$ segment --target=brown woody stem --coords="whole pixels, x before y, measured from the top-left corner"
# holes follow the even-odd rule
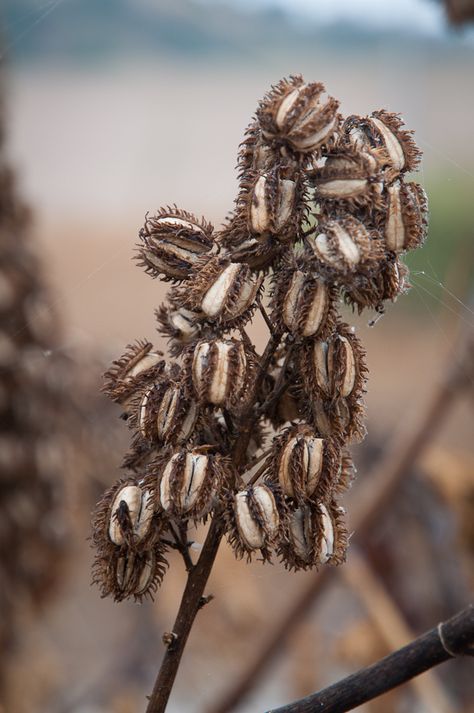
[[[187,640],[198,612],[203,604],[203,594],[217,554],[221,539],[224,533],[224,525],[221,517],[216,516],[212,521],[198,561],[188,572],[187,582],[172,632],[171,642],[166,651],[145,713],[163,713],[166,709]],[[257,394],[272,357],[281,339],[281,334],[274,334],[269,340],[260,361],[259,368],[247,405],[243,412],[241,420],[242,426],[234,443],[231,454],[236,469],[245,462],[248,444],[251,436],[254,423],[253,413]]]
[[[328,713],[343,713],[351,710],[404,683],[439,664],[458,655],[474,655],[474,605],[471,605],[445,622],[430,630],[409,644],[373,664],[318,692],[290,704],[274,709],[268,713],[308,713],[319,710]]]

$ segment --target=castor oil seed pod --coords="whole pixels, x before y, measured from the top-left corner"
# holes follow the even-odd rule
[[[119,546],[126,542],[130,545],[137,544],[143,541],[149,533],[153,514],[152,496],[150,491],[135,485],[126,485],[118,491],[112,503],[110,512],[108,534],[112,543]]]
[[[210,341],[199,341],[190,355],[192,380],[195,392],[199,401],[217,406],[232,407],[241,397],[245,389],[249,374],[249,366],[244,345],[238,340],[226,340],[217,339]]]
[[[281,272],[275,279],[275,286],[272,298],[272,319],[293,335],[308,338],[331,330],[334,322],[335,298],[334,292],[324,280],[306,273],[301,269],[289,269]]]
[[[327,205],[325,212],[331,212],[331,205],[335,202],[352,206],[356,209],[360,206],[370,205],[377,208],[382,206],[381,194],[383,189],[383,183],[379,165],[376,159],[368,152],[347,147],[336,149],[328,155],[326,161],[322,167],[318,167],[312,172],[310,182],[316,189],[315,197],[317,202]]]
[[[103,392],[113,400],[119,403],[123,406],[136,391],[145,384],[162,376],[166,368],[162,353],[153,351],[153,345],[145,340],[137,340],[136,342],[128,345],[124,354],[118,359],[113,361],[112,365],[104,374]]]
[[[275,235],[278,240],[286,239],[285,227],[289,226],[290,221],[294,215],[297,183],[293,177],[286,178],[281,176],[280,170],[271,173],[260,175],[256,180],[250,192],[248,228],[251,233],[260,234],[270,232]]]
[[[309,245],[315,257],[328,275],[343,276],[361,270],[376,269],[376,265],[384,256],[384,243],[374,235],[375,231],[369,231],[362,222],[350,216],[345,216],[338,219],[322,221],[307,239]]]
[[[144,267],[146,272],[153,277],[161,276],[164,280],[184,280],[190,277],[191,270],[201,256],[210,251],[213,245],[212,226],[204,221],[200,221],[193,215],[180,209],[161,209],[156,216],[147,216],[144,226],[140,231],[139,236],[142,243],[138,246],[137,259],[140,265]]]
[[[387,209],[384,215],[385,221],[383,232],[385,243],[388,250],[398,253],[419,247],[423,243],[427,229],[427,201],[425,192],[419,184],[413,183],[404,183],[396,180],[392,185],[387,187]]]
[[[270,558],[270,549],[278,533],[280,524],[280,517],[278,509],[277,499],[272,488],[265,484],[251,486],[244,490],[237,492],[233,498],[229,539],[236,552],[237,556],[241,557],[245,555],[249,558],[253,552],[260,551],[265,561]]]

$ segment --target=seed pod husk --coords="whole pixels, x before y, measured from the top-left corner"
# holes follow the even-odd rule
[[[318,203],[327,206],[326,210],[329,212],[339,205],[357,208],[370,205],[374,208],[383,208],[383,200],[381,196],[383,185],[379,163],[369,152],[355,149],[349,146],[337,146],[327,157],[324,165],[311,172],[311,183],[316,189],[315,197]]]
[[[363,223],[354,217],[346,215],[335,220],[328,220],[322,221],[311,235],[307,237],[307,242],[323,272],[332,277],[341,278],[356,272],[366,272],[376,270],[379,262],[383,259],[385,251],[383,242],[375,231],[367,229]]]
[[[280,526],[280,503],[278,491],[267,484],[258,484],[237,492],[231,499],[231,503],[227,515],[229,531],[228,536],[229,541],[236,553],[237,557],[241,558],[246,554],[248,561],[254,552],[258,551],[262,554],[264,561],[270,561],[270,550],[278,534]]]
[[[272,298],[272,318],[277,325],[281,325],[282,329],[287,330],[293,335],[305,338],[332,332],[335,316],[335,292],[326,281],[304,272],[303,262],[300,269],[282,269],[274,278],[274,286]]]
[[[216,339],[212,341],[201,341],[197,343],[194,349],[188,353],[187,368],[191,374],[194,390],[200,402],[231,408],[238,403],[248,382],[250,374],[250,365],[243,342],[234,339],[228,340]]]
[[[119,546],[125,543],[132,547],[143,542],[149,534],[153,516],[153,501],[151,491],[131,483],[120,488],[114,498],[110,509],[108,535],[112,543]]]
[[[110,398],[124,406],[133,394],[146,384],[157,380],[163,376],[166,366],[162,352],[155,352],[151,343],[145,340],[137,340],[136,342],[128,345],[124,354],[118,359],[113,361],[112,366],[104,373],[104,384],[102,390]]]
[[[387,249],[394,252],[399,253],[419,247],[425,239],[428,225],[427,214],[427,200],[425,192],[419,184],[413,183],[404,184],[400,181],[396,181],[386,188],[386,208],[384,224],[382,230]]]
[[[319,83],[305,84],[301,76],[281,80],[266,96],[261,103],[257,112],[257,117],[265,140],[285,144],[297,153],[307,153],[319,151],[324,145],[328,145],[333,138],[339,124],[338,103],[333,97],[324,97],[324,85]]]
[[[404,130],[400,115],[382,110],[374,112],[368,117],[363,118],[356,116],[351,116],[346,119],[342,128],[346,141],[354,147],[372,151],[382,167],[389,182],[395,178],[401,173],[412,171],[417,168],[420,160],[421,154],[413,139],[413,132]]]
[[[196,274],[192,285],[184,287],[177,297],[188,307],[203,314],[203,318],[211,322],[224,323],[228,326],[234,326],[238,323],[247,321],[251,316],[256,296],[263,282],[263,277],[253,273],[248,265],[243,263],[231,262],[226,259],[216,257],[209,259]]]
[[[304,570],[323,564],[341,564],[345,559],[348,538],[344,522],[344,510],[332,501],[327,504],[320,503],[309,505],[301,505],[289,513],[286,538],[281,541],[279,548],[279,553],[287,569]]]
[[[158,323],[158,331],[170,339],[169,351],[172,356],[179,356],[185,347],[197,339],[201,336],[203,315],[197,312],[170,304],[169,306],[163,304],[155,312]]]
[[[279,168],[258,176],[250,183],[248,191],[249,198],[248,209],[248,229],[250,233],[260,235],[270,232],[275,235],[278,240],[282,241],[295,236],[295,220],[297,212],[296,193],[298,182],[297,176],[290,172],[287,177]]]
[[[337,484],[338,480],[341,455],[337,440],[333,438],[322,439],[307,423],[285,428],[273,441],[272,454],[268,460],[265,478],[268,482],[278,483],[284,496],[303,503],[309,500],[322,500],[327,501]]]
[[[409,289],[408,279],[408,268],[395,256],[388,253],[385,259],[381,262],[377,271],[365,274],[360,273],[356,275],[352,281],[344,282],[344,301],[358,310],[359,314],[366,308],[371,308],[383,315],[385,300],[395,301],[399,294],[405,293]]]
[[[140,552],[124,547],[118,548],[110,555],[99,554],[96,558],[93,568],[93,582],[100,587],[102,597],[112,595],[115,601],[119,602],[129,598],[140,601],[148,595],[151,599],[160,585],[165,574],[168,563],[165,556],[166,550],[164,543],[159,542],[151,548]]]
[[[217,454],[211,454],[206,452],[207,447],[200,447],[191,451],[183,450],[175,454],[165,463],[158,462],[151,467],[150,472],[157,473],[158,481],[159,504],[165,512],[174,517],[198,519],[206,516],[210,509],[218,489],[228,477],[230,471],[227,462]]]
[[[203,220],[198,220],[194,215],[175,208],[162,209],[154,216],[147,216],[144,226],[140,231],[139,236],[142,242],[138,247],[137,260],[147,273],[154,277],[160,277],[165,280],[184,280],[190,277],[192,269],[201,256],[210,251],[213,245],[213,226]]]
[[[181,379],[177,381],[167,380],[144,389],[133,402],[129,419],[129,425],[133,428],[137,429],[143,438],[162,444],[177,444],[185,442],[190,438],[198,417],[198,407],[196,401],[189,395],[189,389],[185,380]]]

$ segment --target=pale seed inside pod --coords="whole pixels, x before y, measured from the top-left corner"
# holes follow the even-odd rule
[[[319,388],[327,395],[329,395],[331,390],[329,377],[327,360],[328,350],[328,343],[324,341],[318,341],[314,343],[313,350],[313,363],[315,372],[316,382]]]
[[[293,180],[285,179],[281,179],[279,183],[278,204],[275,219],[275,226],[277,232],[282,229],[291,217],[293,211],[296,185]]]
[[[188,406],[188,410],[185,418],[182,423],[181,427],[178,432],[177,437],[177,442],[183,442],[187,441],[191,434],[195,425],[198,413],[198,408],[196,402],[191,401]]]
[[[145,391],[140,402],[139,411],[139,430],[142,436],[146,438],[148,437],[147,420],[147,415],[149,402],[151,394],[155,388],[155,384]]]
[[[117,545],[123,545],[124,539],[117,513],[123,501],[127,507],[128,514],[133,528],[133,533],[137,541],[141,542],[148,533],[153,515],[153,511],[151,507],[151,494],[149,490],[142,491],[140,487],[132,485],[122,487],[115,497],[111,509],[111,513],[109,523],[109,537],[112,542]]]
[[[320,545],[319,560],[322,564],[327,563],[334,554],[335,534],[332,519],[327,509],[323,504],[319,503],[319,507],[321,515],[321,521],[323,529]]]
[[[312,296],[312,300],[308,314],[302,330],[302,336],[307,337],[311,336],[317,332],[321,325],[327,310],[328,300],[328,293],[326,285],[320,281],[317,284]]]
[[[134,574],[134,569],[135,557],[133,553],[128,553],[120,557],[117,560],[115,573],[116,577],[116,582],[119,588],[122,592],[126,592],[129,588]]]
[[[348,339],[342,335],[339,335],[330,343],[328,353],[328,371],[331,376],[335,370],[334,358],[335,356],[336,340],[340,346],[339,353],[340,357],[343,361],[343,377],[338,396],[346,397],[351,394],[355,384],[356,376],[356,366],[354,353],[351,345]]]
[[[371,121],[377,128],[382,136],[387,152],[393,167],[397,170],[402,170],[405,165],[405,157],[403,148],[396,136],[393,133],[381,120],[371,116]]]
[[[263,528],[265,532],[270,538],[275,536],[278,530],[280,521],[279,515],[274,495],[268,486],[264,485],[258,485],[253,488],[253,500],[260,514],[263,524]]]
[[[359,195],[365,191],[368,185],[368,181],[364,179],[333,178],[335,179],[318,182],[317,188],[320,195],[324,197],[332,198],[336,197],[341,198],[347,198]]]
[[[180,392],[179,387],[174,386],[170,386],[165,392],[163,396],[158,409],[156,418],[157,432],[159,438],[164,439],[166,438],[173,424],[180,397]]]
[[[135,364],[127,371],[124,377],[125,381],[129,381],[150,369],[160,362],[163,356],[153,352],[149,352],[145,355]]]
[[[347,231],[340,225],[336,221],[331,221],[331,239],[324,233],[317,236],[315,242],[317,251],[321,253],[321,258],[325,261],[334,264],[338,264],[338,255],[333,253],[329,244],[333,241],[337,251],[350,265],[354,266],[360,261],[361,257],[360,250]]]
[[[298,139],[292,139],[292,143],[294,147],[300,150],[310,151],[316,148],[329,136],[336,126],[337,117],[334,117],[329,123],[316,132],[306,137]]]
[[[312,544],[310,516],[309,511],[305,508],[299,507],[291,515],[289,521],[289,534],[291,542],[295,555],[305,562],[309,562],[311,558],[312,548]]]
[[[266,195],[266,177],[262,175],[258,179],[254,187],[252,197],[250,208],[250,227],[253,233],[262,233],[268,230],[270,226],[270,215],[267,204]]]
[[[228,297],[229,291],[233,285],[235,280],[241,269],[240,263],[232,263],[226,267],[206,293],[202,301],[201,306],[202,311],[210,317],[214,317],[221,312]]]
[[[202,342],[197,347],[194,353],[192,370],[194,381],[196,385],[202,384],[205,370],[209,359],[210,345],[208,342]]]
[[[283,449],[280,461],[278,474],[279,482],[283,491],[287,496],[291,497],[295,496],[293,481],[294,474],[297,466],[293,461],[297,456],[295,451],[302,450],[302,458],[300,464],[302,469],[301,478],[305,490],[305,494],[309,496],[313,494],[318,484],[321,472],[323,459],[323,449],[324,443],[322,439],[307,436],[297,435],[289,440]]]
[[[299,299],[305,283],[305,274],[298,270],[293,273],[290,285],[285,297],[283,304],[283,320],[286,326],[291,329],[294,325],[298,313]]]
[[[132,593],[138,596],[146,591],[152,582],[154,574],[155,558],[153,552],[147,552],[146,558],[141,566],[142,567],[138,581]]]
[[[163,225],[168,225],[175,228],[183,228],[191,232],[205,234],[201,227],[187,220],[171,216],[157,218],[156,223]]]
[[[192,508],[196,502],[200,494],[201,489],[205,480],[209,463],[209,458],[203,454],[187,453],[184,469],[184,476],[180,494],[180,500],[179,504],[181,509],[186,512]]]
[[[398,253],[403,250],[405,242],[405,228],[404,224],[400,193],[401,185],[398,180],[392,186],[388,187],[387,192],[389,197],[388,210],[388,217],[385,229],[385,240],[388,249]]]
[[[245,490],[236,494],[235,499],[235,514],[237,527],[242,540],[249,549],[258,549],[264,546],[265,539],[265,534],[263,530],[255,520],[250,510],[248,501],[250,496],[249,491]]]
[[[174,311],[169,314],[169,322],[172,327],[180,333],[180,337],[185,341],[192,339],[199,331],[199,327],[196,322],[197,314],[184,308],[177,309],[179,310]]]
[[[302,87],[291,90],[289,94],[285,96],[281,102],[276,115],[275,119],[275,123],[279,130],[283,128],[288,115],[298,98]]]

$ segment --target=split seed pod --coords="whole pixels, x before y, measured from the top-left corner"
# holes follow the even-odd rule
[[[248,230],[255,234],[273,233],[279,241],[295,236],[296,228],[295,218],[296,210],[296,196],[297,180],[295,175],[291,172],[286,178],[280,168],[269,173],[258,176],[249,189],[249,201]]]
[[[191,214],[176,208],[160,209],[157,215],[151,217],[147,215],[144,227],[140,231],[139,236],[143,244],[138,247],[138,261],[152,277],[160,276],[166,280],[183,280],[189,277],[192,269],[200,257],[211,250],[213,243],[212,233],[213,229],[211,225],[203,220],[199,221],[196,217]]]
[[[291,334],[303,337],[309,337],[331,331],[334,319],[334,292],[324,280],[305,273],[302,269],[282,271],[275,279],[276,284],[272,301],[272,318],[276,323],[289,330]]]
[[[280,527],[280,518],[277,497],[271,487],[265,484],[261,484],[250,487],[235,494],[232,505],[232,511],[229,515],[230,528],[229,541],[234,548],[238,557],[242,557],[246,553],[248,560],[253,552],[260,550],[265,561],[270,559],[270,549],[276,538]]]
[[[183,450],[175,454],[171,458],[164,466],[162,471],[159,475],[159,504],[170,516],[192,518],[201,518],[208,513],[217,490],[227,476],[228,471],[222,458],[218,455],[207,454],[205,450],[197,448],[191,451]]]
[[[249,377],[249,365],[245,348],[242,342],[235,340],[223,340],[218,339],[211,341],[202,341],[198,342],[193,352],[189,353],[188,363],[191,362],[191,371],[194,388],[200,402],[220,406],[231,407],[238,402],[242,395]]]
[[[261,127],[263,136],[266,140],[279,142],[287,144],[295,152],[307,153],[317,151],[331,139],[338,127],[339,118],[337,113],[338,103],[333,97],[324,97],[324,85],[319,83],[304,84],[302,77],[292,77],[288,80],[283,80],[270,91],[261,103],[257,113],[257,117]]]
[[[427,200],[425,192],[419,184],[413,183],[404,184],[400,181],[395,181],[391,186],[387,187],[387,204],[385,216],[385,223],[383,233],[387,249],[396,253],[417,248],[422,244],[427,232]]]
[[[120,488],[114,498],[110,511],[108,532],[109,538],[113,544],[119,546],[125,543],[131,547],[141,543],[146,539],[149,533],[153,516],[153,505],[151,492],[147,489],[142,489],[139,485],[130,484]]]
[[[335,439],[321,439],[307,424],[285,429],[282,434],[274,439],[272,451],[272,455],[269,460],[266,478],[269,482],[278,482],[282,492],[285,496],[304,503],[310,499],[327,500],[337,484],[341,457],[340,450]]]
[[[192,285],[181,289],[181,298],[187,306],[202,313],[203,317],[208,320],[222,322],[228,325],[233,324],[241,317],[246,319],[250,317],[250,309],[253,305],[258,291],[264,278],[253,274],[248,264],[233,262],[220,258],[211,258],[197,273]]]
[[[344,123],[343,130],[347,141],[354,147],[373,151],[384,170],[387,180],[391,181],[401,173],[415,170],[418,166],[421,154],[415,143],[411,132],[403,129],[403,119],[397,114],[381,110],[372,113],[369,117],[362,118],[355,116],[348,117]]]
[[[103,597],[112,595],[115,601],[119,602],[131,597],[136,601],[140,601],[147,596],[153,597],[165,574],[168,565],[165,555],[165,546],[159,542],[153,548],[140,552],[126,548],[117,549],[112,555],[99,554],[95,561],[93,570],[94,574],[93,580],[100,588]]]
[[[409,269],[398,259],[389,253],[380,263],[376,272],[372,271],[366,274],[357,274],[352,282],[347,281],[344,285],[344,301],[357,309],[359,314],[366,308],[372,308],[380,313],[384,313],[384,302],[388,300],[395,301],[398,295],[406,292],[409,287],[407,279]]]
[[[345,559],[348,538],[343,519],[345,511],[333,501],[328,504],[318,503],[314,505],[302,505],[289,513],[286,539],[280,543],[279,552],[286,567],[290,569],[306,569],[323,564],[341,564]]]
[[[162,444],[179,443],[185,442],[191,437],[198,415],[198,407],[196,402],[189,397],[188,391],[183,382],[169,382],[152,386],[144,391],[139,400],[135,418],[130,419],[131,425],[137,427],[142,437]]]
[[[313,234],[309,236],[307,240],[318,262],[325,268],[327,273],[336,276],[344,276],[360,270],[376,269],[376,263],[384,257],[384,243],[373,235],[375,231],[368,230],[362,222],[350,216],[345,216],[335,220],[327,220],[320,223]]]
[[[113,362],[111,367],[104,373],[104,381],[103,392],[113,400],[124,406],[137,389],[158,378],[164,373],[166,365],[161,352],[154,352],[152,344],[145,340],[138,340],[133,344],[128,345],[124,354],[118,359]]]
[[[203,318],[203,315],[183,307],[168,306],[163,305],[155,312],[159,326],[158,331],[162,334],[170,338],[171,342],[170,349],[170,353],[174,356],[178,356],[182,351],[184,347],[199,337],[202,327],[200,323]]]
[[[383,186],[380,174],[380,168],[376,159],[368,152],[347,147],[341,147],[330,153],[324,165],[313,172],[312,177],[312,182],[316,189],[316,200],[320,203],[328,202],[327,213],[336,202],[348,203],[356,208],[367,205],[382,206],[382,200],[380,196]]]

